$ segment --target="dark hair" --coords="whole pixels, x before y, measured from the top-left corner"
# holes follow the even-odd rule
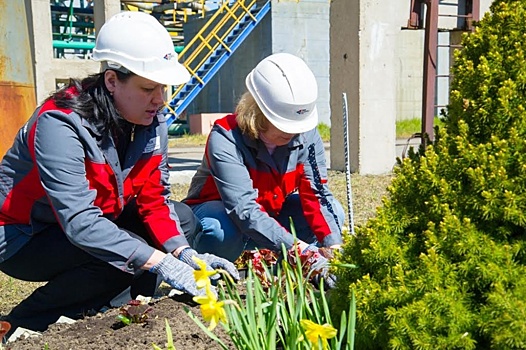
[[[120,129],[118,120],[120,119],[119,113],[115,107],[112,97],[105,84],[104,72],[91,75],[81,80],[71,78],[69,84],[52,94],[49,98],[54,100],[57,107],[70,109],[78,113],[81,117],[96,126],[103,134],[111,132],[112,129]],[[114,69],[119,81],[127,81],[134,73],[126,74]]]

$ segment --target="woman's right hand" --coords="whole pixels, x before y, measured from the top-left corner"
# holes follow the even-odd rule
[[[304,256],[311,262],[310,269],[308,273],[309,279],[318,289],[323,278],[324,285],[326,289],[331,289],[335,287],[337,278],[334,274],[330,273],[330,263],[328,259],[321,254],[319,249],[316,245],[312,244],[305,248],[300,250],[301,252],[300,256]]]
[[[194,296],[206,294],[205,289],[198,289],[196,283],[194,276],[194,269],[187,264],[174,257],[172,254],[166,254],[162,260],[149,269],[150,271],[159,275],[167,283],[174,288]],[[211,288],[215,288],[212,285]]]

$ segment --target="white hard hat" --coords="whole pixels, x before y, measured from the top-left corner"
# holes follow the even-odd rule
[[[102,27],[97,36],[96,43],[93,53],[93,59],[107,64],[102,66],[117,69],[123,67],[140,76],[158,83],[168,85],[179,85],[189,81],[190,75],[186,68],[178,62],[178,57],[169,34],[165,28],[151,15],[136,11],[125,11],[112,16]]]
[[[298,57],[287,53],[278,53],[269,56],[262,60],[246,77],[246,86],[268,121],[281,131],[292,134],[306,132],[316,127],[318,120],[316,102],[318,93],[316,80],[312,72],[304,61]]]

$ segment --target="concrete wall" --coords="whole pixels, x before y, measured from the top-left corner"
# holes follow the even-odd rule
[[[349,162],[351,171],[366,174],[381,174],[390,172],[395,160],[396,79],[396,54],[397,34],[400,28],[393,15],[397,8],[395,2],[386,2],[382,0],[361,0],[352,2],[334,1],[331,5],[331,89],[332,122],[331,127],[331,168],[345,171],[343,114],[342,109],[342,93],[346,93],[348,98],[348,118]],[[376,16],[369,16],[372,12]]]
[[[401,30],[398,37],[397,48],[401,55],[396,55],[396,72],[397,76],[396,87],[396,120],[401,120],[421,118],[422,110],[423,63],[424,30]]]
[[[330,57],[329,53],[330,43],[329,39],[330,25],[329,21],[330,3],[326,0],[309,0],[293,1],[273,0],[271,9],[272,15],[272,53],[285,52],[296,55],[306,61],[316,77],[318,85],[318,98],[317,105],[320,122],[331,125],[329,78]]]
[[[244,43],[237,52],[232,62],[227,63],[214,81],[212,81],[195,103],[190,106],[188,113],[215,112],[231,112],[238,98],[245,90],[244,77],[259,60],[274,52],[288,52],[298,55],[306,60],[316,74],[319,86],[319,108],[321,121],[331,125],[329,57],[330,6],[331,2],[324,0],[272,0],[272,12],[258,27],[251,36],[250,43]],[[395,56],[397,63],[395,67],[397,76],[396,97],[396,120],[415,118],[421,115],[421,91],[423,40],[423,30],[402,30],[406,25],[409,13],[410,0],[393,0],[374,10],[366,6],[362,9],[364,18],[376,18],[393,5],[390,21],[400,28],[395,51],[389,54]],[[36,95],[39,103],[56,89],[56,80],[67,80],[71,77],[79,78],[98,71],[98,64],[89,60],[77,59],[53,59],[49,1],[45,0],[27,0],[30,5],[30,39],[34,59]],[[120,0],[99,0],[95,2],[94,13],[96,28],[100,27],[105,20],[120,10]],[[440,12],[452,14],[462,10],[458,8],[458,0],[440,0]],[[448,83],[441,80],[437,87],[437,104],[447,104]],[[463,20],[451,17],[442,17],[439,22],[440,28],[448,28],[462,25]],[[201,21],[185,24],[186,37],[191,38]],[[439,53],[439,64],[447,70],[448,62],[448,53]],[[348,1],[348,6],[355,6],[357,1],[333,0],[331,6],[341,6]],[[481,13],[488,12],[491,0],[481,0]],[[450,38],[442,36],[441,43],[448,43]],[[348,36],[349,32],[343,32],[339,35]]]
[[[245,82],[245,77],[260,60],[272,53],[271,40],[270,40],[272,33],[271,16],[267,15],[255,28],[247,39],[240,46],[188,107],[186,111],[186,115],[205,113],[232,113],[235,109],[236,104],[242,94],[246,91]],[[185,24],[184,29],[185,43],[188,43],[208,20],[211,14],[204,18],[192,18]]]
[[[272,0],[271,11],[254,30],[249,37],[238,49],[190,105],[187,109],[187,115],[202,113],[233,112],[238,99],[246,91],[245,84],[245,77],[260,60],[273,53],[285,52],[297,55],[306,61],[313,71],[317,79],[319,95],[318,106],[320,121],[330,125],[329,80],[329,3],[325,0],[302,0],[298,2],[294,1]],[[196,34],[207,19],[193,18],[184,26],[185,38],[189,41]]]

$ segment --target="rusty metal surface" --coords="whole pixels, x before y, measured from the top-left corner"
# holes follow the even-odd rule
[[[16,133],[29,117],[36,105],[34,77],[29,37],[29,30],[26,13],[25,1],[15,0],[0,1],[0,158],[10,146]]]
[[[0,81],[0,156],[2,157],[10,146],[17,131],[27,120],[35,107],[35,91],[34,86],[23,86],[23,85]]]

